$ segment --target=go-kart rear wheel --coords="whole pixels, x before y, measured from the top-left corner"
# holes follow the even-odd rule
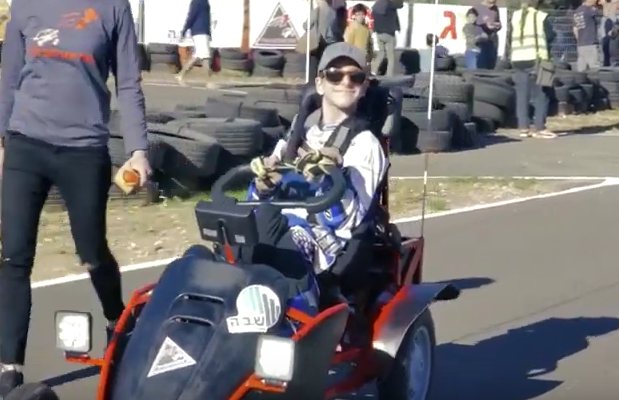
[[[433,375],[434,357],[436,344],[434,323],[430,310],[426,309],[409,329],[400,347],[392,368],[387,376],[378,383],[379,400],[426,400],[429,395],[432,383]]]
[[[48,386],[42,383],[27,383],[11,391],[8,396],[4,397],[4,400],[59,400],[59,399],[55,392]]]

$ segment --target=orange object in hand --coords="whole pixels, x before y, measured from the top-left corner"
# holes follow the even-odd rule
[[[138,172],[132,169],[126,168],[118,171],[114,178],[114,183],[126,194],[130,194],[138,189],[139,189],[140,176]]]

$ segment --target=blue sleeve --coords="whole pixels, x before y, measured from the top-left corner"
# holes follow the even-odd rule
[[[199,1],[202,1],[200,0],[192,0],[190,3],[188,12],[187,17],[185,21],[185,23],[181,32],[181,36],[184,37],[185,33],[188,31],[195,20],[198,13]]]
[[[114,40],[115,54],[112,67],[116,84],[116,94],[121,108],[121,126],[126,152],[130,154],[137,150],[148,150],[147,129],[145,115],[145,100],[141,85],[142,80],[139,62],[139,51],[133,16],[127,0],[120,0],[121,7],[117,15]]]
[[[6,134],[14,105],[15,92],[19,85],[20,75],[25,63],[25,39],[19,26],[20,19],[14,8],[11,11],[11,18],[6,27],[4,44],[2,50],[2,72],[0,80],[0,138]]]

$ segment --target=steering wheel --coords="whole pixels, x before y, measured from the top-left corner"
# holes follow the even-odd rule
[[[323,212],[341,200],[347,188],[346,180],[343,173],[342,169],[335,166],[325,166],[324,173],[332,178],[332,184],[330,189],[325,193],[319,196],[302,199],[290,199],[282,200],[274,199],[260,200],[240,201],[236,199],[225,195],[225,191],[229,188],[232,183],[236,183],[242,180],[247,181],[252,180],[255,176],[249,165],[242,165],[231,169],[217,180],[213,185],[211,189],[211,197],[213,202],[218,203],[235,204],[239,206],[245,206],[256,207],[262,204],[268,204],[280,209],[297,208],[301,208],[305,209],[312,214]],[[282,165],[272,168],[273,172],[285,173],[290,172],[290,166]]]

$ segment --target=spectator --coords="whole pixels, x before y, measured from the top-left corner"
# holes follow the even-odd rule
[[[609,46],[611,38],[610,34],[617,20],[617,12],[618,0],[605,0],[602,4],[603,15],[601,19],[599,30],[599,38],[601,46],[602,54],[601,64],[606,67],[611,65],[610,62]]]
[[[439,44],[439,38],[435,35],[430,33],[426,35],[426,43],[427,47],[423,49],[418,50],[419,57],[420,71],[423,72],[430,72],[432,69],[432,51],[434,45],[435,47],[435,57],[438,58],[446,57],[448,54],[448,49],[443,46]]]
[[[0,398],[5,398],[10,390],[23,383],[23,371],[31,308],[31,276],[37,241],[39,219],[50,188],[54,185],[58,188],[67,208],[71,230],[80,263],[89,274],[107,321],[108,338],[124,308],[119,267],[109,248],[106,236],[106,212],[112,167],[108,149],[110,108],[109,70],[115,75],[116,92],[122,112],[121,131],[124,135],[125,150],[130,157],[124,167],[138,171],[143,185],[151,171],[146,154],[148,147],[144,97],[141,86],[140,58],[133,17],[128,0],[101,2],[75,0],[69,3],[35,3],[24,0],[13,0],[2,53],[3,60],[0,87],[0,160],[3,160],[1,190],[0,339]]]
[[[311,82],[317,77],[319,61],[326,47],[331,44],[344,41],[343,35],[345,24],[345,2],[338,0],[318,0],[317,7],[313,10],[309,20],[304,25],[306,32],[298,43],[296,50],[298,53],[305,54],[307,50],[307,41],[309,41],[310,55],[310,66],[309,77]]]
[[[546,121],[548,112],[549,98],[545,88],[537,84],[536,77],[532,73],[540,60],[549,61],[549,44],[554,36],[551,25],[545,12],[537,10],[538,2],[534,0],[523,0],[520,9],[513,13],[511,23],[511,62],[514,69],[514,80],[516,92],[516,114],[521,137],[555,138],[556,134],[546,129]],[[534,130],[530,130],[529,104],[534,105]]]
[[[608,50],[609,60],[609,66],[619,66],[619,22],[615,22],[614,26],[611,30],[609,34]]]
[[[498,33],[502,28],[502,24],[500,18],[499,10],[496,4],[496,0],[483,0],[481,4],[475,7],[478,14],[478,24],[487,35],[487,40],[483,40],[479,42],[480,52],[478,59],[478,68],[485,69],[494,69],[497,61],[498,51]]]
[[[211,24],[210,5],[208,0],[191,0],[186,20],[181,32],[181,38],[184,38],[187,32],[190,31],[194,44],[194,53],[191,59],[185,65],[177,77],[179,84],[184,85],[184,77],[200,60],[210,74],[210,63],[211,53],[210,49],[211,37]]]
[[[369,66],[373,57],[373,49],[372,30],[366,25],[367,10],[364,4],[359,3],[354,6],[352,10],[353,14],[353,20],[347,27],[344,34],[345,40],[348,43],[360,49],[365,52],[368,65],[365,67]]]
[[[466,68],[470,70],[477,69],[477,63],[480,51],[479,44],[481,40],[487,39],[487,35],[480,26],[477,25],[478,11],[474,8],[470,8],[466,14],[466,22],[463,28],[463,33],[466,43],[465,58]]]
[[[578,7],[574,14],[574,24],[573,31],[577,41],[577,51],[578,55],[577,66],[578,71],[584,71],[589,68],[594,69],[600,68],[600,53],[598,37],[598,22],[599,12],[596,6],[596,0],[584,0],[582,5]]]
[[[396,58],[395,52],[396,40],[395,33],[400,31],[400,23],[397,10],[403,8],[403,0],[377,0],[372,7],[372,15],[374,19],[374,29],[378,44],[379,52],[375,62],[375,72],[377,76],[381,67],[386,58],[387,62],[386,75],[393,76],[395,72]]]

